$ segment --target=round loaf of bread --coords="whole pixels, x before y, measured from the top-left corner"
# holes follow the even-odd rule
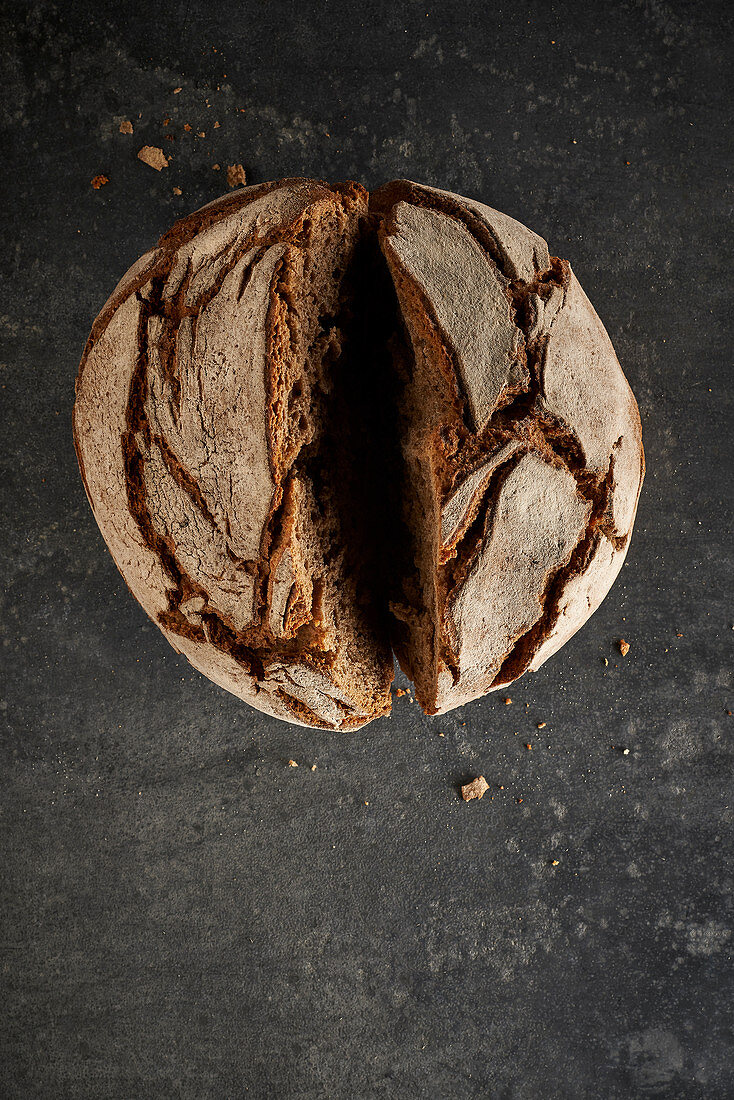
[[[74,419],[75,443],[86,491],[104,538],[133,595],[178,651],[206,676],[262,711],[284,720],[329,729],[353,729],[389,712],[394,650],[427,713],[441,713],[508,683],[555,652],[600,604],[624,560],[644,472],[638,411],[604,329],[567,263],[550,257],[545,242],[518,223],[480,203],[400,180],[370,195],[359,185],[293,179],[239,190],[181,221],[125,275],[95,322],[80,365]]]

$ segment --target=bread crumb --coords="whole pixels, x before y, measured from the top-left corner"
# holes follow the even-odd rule
[[[139,150],[137,156],[144,163],[158,171],[160,171],[164,168],[168,167],[168,160],[163,152],[162,148],[145,145]]]
[[[316,769],[317,771],[317,766],[315,763],[311,765],[311,769],[310,769],[313,773]]]
[[[544,721],[539,723],[538,722],[537,727],[538,729],[542,729],[546,727],[547,723]]]
[[[220,128],[220,123],[217,121],[215,121],[214,124],[214,128]]]
[[[622,656],[626,656],[631,648],[629,643],[625,639],[620,639],[619,643],[619,649]]]
[[[469,801],[475,799],[481,799],[489,788],[489,785],[483,776],[479,776],[461,787],[461,794],[464,801]]]
[[[524,801],[522,797],[517,797],[515,800],[517,804],[521,804]]]
[[[512,699],[509,697],[505,697],[503,701],[505,705],[509,705],[512,704]]]
[[[439,732],[438,735],[440,737],[445,737],[445,733],[443,732]]]
[[[190,132],[192,128],[190,124],[189,123],[185,123],[183,127],[184,131],[189,132]]]
[[[609,663],[607,658],[605,656],[603,659],[603,663],[605,667],[609,667],[608,666]]]
[[[108,177],[100,174],[92,178],[91,183],[91,187],[98,190],[109,182]]]
[[[532,743],[526,743],[525,746],[526,750],[531,751],[532,751]]]
[[[246,176],[244,168],[241,164],[234,164],[227,167],[227,180],[229,188],[234,188],[238,186],[246,186]]]
[[[171,120],[171,116],[168,116],[163,119],[162,126],[166,127],[170,124]]]
[[[220,171],[221,170],[221,166],[217,163],[216,163],[212,165],[212,169],[216,171]]]
[[[402,688],[397,688],[395,694],[397,698],[401,698],[407,694],[406,690]],[[229,169],[228,171],[228,179],[229,177]]]
[[[554,859],[552,860],[551,861],[551,866],[555,867],[559,865],[560,861],[558,859]]]
[[[201,132],[197,132],[197,137],[204,138],[206,137],[206,132],[202,131]]]
[[[173,194],[178,196],[182,195],[182,190],[181,188],[176,186],[172,188]]]
[[[287,764],[291,767],[298,767],[298,763],[293,759],[289,759]]]
[[[133,126],[131,121],[125,119],[120,122],[119,132],[123,134],[133,134]]]
[[[630,749],[627,747],[626,747],[622,749],[623,756],[624,755],[629,755],[630,753]]]

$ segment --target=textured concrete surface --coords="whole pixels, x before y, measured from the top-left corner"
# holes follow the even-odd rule
[[[731,275],[726,165],[732,140],[722,99],[732,26],[730,5],[651,1],[605,4],[341,3],[70,2],[3,5],[2,187],[6,206],[2,272],[2,781],[3,1097],[21,1098],[485,1098],[536,1100],[648,1097],[722,1099],[734,1095],[732,1020],[732,678]],[[569,259],[608,328],[640,403],[649,469],[629,558],[612,593],[584,630],[537,674],[512,688],[512,706],[493,697],[429,721],[405,695],[392,718],[345,737],[294,729],[251,711],[191,671],[138,610],[107,554],[85,500],[72,451],[70,421],[76,365],[93,316],[121,273],[173,220],[226,190],[223,169],[242,161],[252,182],[299,173],[377,183],[401,174],[481,198],[528,223]],[[481,802],[461,803],[456,785],[481,772],[493,788]],[[174,159],[160,174],[135,158],[142,144],[161,145]],[[614,645],[623,635],[632,645],[624,660]]]

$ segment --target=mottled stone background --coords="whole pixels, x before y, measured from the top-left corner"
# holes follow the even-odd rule
[[[398,1098],[524,1100],[653,1097],[729,1100],[734,1094],[732,1023],[732,569],[731,192],[727,193],[732,5],[653,0],[604,3],[369,2],[31,2],[2,4],[2,419],[2,848],[3,1021],[0,1094],[14,1098]],[[631,551],[618,583],[592,622],[538,673],[515,686],[511,707],[495,696],[429,721],[406,695],[391,717],[351,736],[302,731],[255,713],[190,670],[135,606],[105,549],[83,494],[72,448],[70,420],[76,366],[93,317],[122,272],[174,219],[226,191],[225,166],[241,161],[251,183],[298,173],[375,184],[401,174],[481,198],[539,230],[573,266],[608,328],[640,403],[649,468]],[[493,788],[481,802],[461,803],[456,784],[482,772]],[[164,147],[171,165],[159,173],[135,158],[143,143]],[[624,660],[614,645],[623,635],[632,645]]]

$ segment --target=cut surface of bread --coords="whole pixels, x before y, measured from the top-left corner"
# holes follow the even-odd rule
[[[84,484],[100,529],[131,592],[177,650],[210,679],[264,712],[287,721],[329,729],[353,729],[389,712],[394,651],[426,713],[443,713],[535,669],[571,637],[600,603],[624,561],[644,470],[638,410],[605,331],[567,262],[550,257],[546,243],[518,222],[478,202],[406,181],[393,181],[369,196],[359,184],[293,179],[239,190],[181,221],[125,275],[93,325],[78,377],[73,431]]]

